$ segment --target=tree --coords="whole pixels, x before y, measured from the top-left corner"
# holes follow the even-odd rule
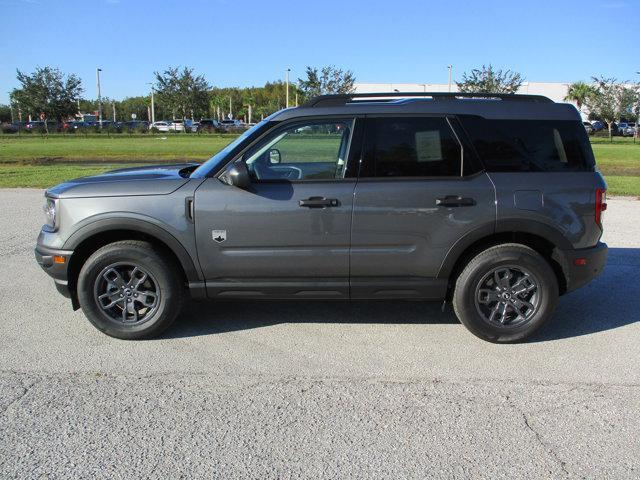
[[[467,93],[485,93],[508,94],[516,93],[524,80],[521,74],[510,70],[495,70],[490,63],[488,67],[484,65],[479,69],[473,69],[469,74],[463,73],[461,82],[456,82],[460,92]]]
[[[80,78],[73,74],[65,75],[59,69],[51,67],[38,68],[30,75],[17,70],[17,79],[21,84],[21,88],[14,89],[10,94],[12,101],[19,104],[23,112],[36,116],[43,112],[48,119],[55,119],[59,122],[65,118],[74,115],[77,111],[76,101],[83,91]]]
[[[148,117],[148,113],[151,102],[150,101],[150,96],[137,96],[135,97],[128,97],[116,103],[116,111],[118,119],[126,121],[131,120],[131,114],[135,114],[137,120],[146,119],[150,121]],[[162,113],[160,109],[156,109],[157,118],[162,118]]]
[[[355,77],[352,71],[339,69],[334,66],[326,66],[319,70],[308,65],[306,68],[306,79],[298,79],[298,83],[299,89],[305,99],[320,95],[331,94],[343,94],[352,93],[354,90]]]
[[[585,105],[588,100],[590,96],[594,94],[594,88],[590,85],[584,82],[579,81],[573,83],[569,86],[567,94],[564,99],[566,101],[575,101],[577,105],[578,110],[581,111],[583,105]]]
[[[638,95],[636,91],[620,83],[614,78],[601,77],[592,77],[595,84],[594,92],[587,100],[586,105],[590,112],[596,117],[604,121],[608,124],[609,136],[612,137],[612,124],[626,115],[630,115],[636,106],[638,99]]]
[[[11,107],[10,105],[0,104],[0,123],[7,123],[11,121],[12,119],[12,114]]]
[[[190,117],[199,117],[208,112],[209,106],[209,86],[203,75],[194,75],[194,68],[184,67],[181,72],[178,67],[173,67],[168,69],[161,73],[154,72],[157,83],[155,87],[159,104],[163,105],[167,110],[171,112],[174,118],[179,115],[183,119]]]

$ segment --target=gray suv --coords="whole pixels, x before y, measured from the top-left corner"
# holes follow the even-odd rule
[[[37,241],[36,260],[55,281],[56,288],[102,332],[125,340],[157,336],[175,320],[186,297],[218,301],[236,299],[400,299],[451,302],[458,318],[476,336],[495,343],[525,340],[551,317],[559,296],[586,284],[603,270],[608,250],[601,240],[606,184],[595,168],[594,156],[579,114],[573,106],[535,95],[391,94],[321,95],[298,107],[277,112],[249,130],[203,164],[167,165],[124,169],[64,183],[45,191],[47,220]]]

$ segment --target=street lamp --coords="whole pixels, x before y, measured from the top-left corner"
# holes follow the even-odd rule
[[[291,69],[287,67],[286,72],[286,108],[290,107],[289,106],[289,73]]]
[[[101,97],[100,76],[100,72],[103,70],[100,68],[96,68],[97,86],[98,106],[99,120],[99,124],[100,130],[102,127],[102,108]]]
[[[154,92],[154,84],[149,82],[147,84],[151,86],[151,124],[155,123],[155,111]]]
[[[451,92],[452,84],[452,71],[453,65],[450,64],[449,66],[448,64],[449,76],[448,91]]]
[[[640,138],[640,91],[637,92],[638,96],[638,117],[636,123],[636,138]],[[640,71],[637,71],[636,74],[640,76]]]

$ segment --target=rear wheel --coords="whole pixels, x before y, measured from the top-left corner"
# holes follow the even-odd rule
[[[522,341],[530,336],[544,324],[552,315],[558,300],[558,284],[556,276],[546,259],[531,248],[518,244],[503,244],[485,250],[472,259],[457,279],[453,299],[454,311],[462,323],[475,335],[485,340],[498,343]]]
[[[94,326],[108,335],[123,339],[137,339],[150,338],[160,334],[171,325],[179,312],[183,295],[183,289],[178,270],[172,262],[166,260],[167,256],[148,242],[136,241],[121,241],[104,246],[92,254],[83,265],[78,278],[78,298],[84,313]]]

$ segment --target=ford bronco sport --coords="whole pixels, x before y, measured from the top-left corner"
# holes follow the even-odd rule
[[[129,168],[59,184],[45,192],[46,222],[37,240],[36,259],[62,294],[70,298],[74,309],[82,308],[91,323],[106,334],[127,340],[157,336],[175,320],[185,297],[216,299],[410,299],[450,301],[458,318],[474,335],[493,342],[512,342],[526,339],[551,317],[559,296],[582,286],[602,271],[608,250],[601,241],[606,185],[596,166],[587,136],[576,108],[538,96],[404,93],[317,96],[300,107],[278,111],[243,134],[205,163]]]

